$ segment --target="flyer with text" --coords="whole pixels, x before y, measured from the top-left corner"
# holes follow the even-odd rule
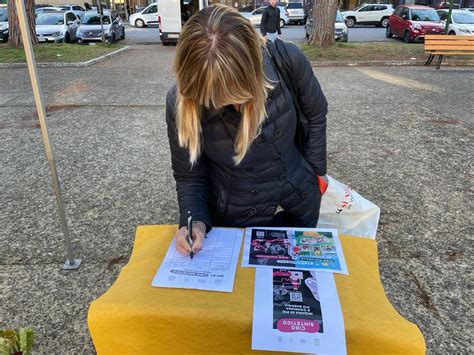
[[[333,274],[300,270],[258,268],[256,272],[252,338],[252,349],[324,354],[346,354],[344,324]]]
[[[242,267],[279,267],[291,269],[317,270],[327,272],[332,272],[344,274],[348,274],[341,244],[336,230],[330,229],[288,228],[252,227],[254,228],[246,228],[246,235],[245,239],[242,263]]]

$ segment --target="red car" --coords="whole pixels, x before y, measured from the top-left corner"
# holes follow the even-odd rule
[[[415,41],[420,41],[424,39],[425,34],[443,34],[445,25],[440,20],[438,15],[434,9],[426,6],[414,5],[400,5],[389,18],[388,25],[386,29],[386,37],[390,38],[394,35],[402,38],[407,43]]]

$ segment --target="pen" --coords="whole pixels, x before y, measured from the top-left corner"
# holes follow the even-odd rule
[[[192,260],[194,254],[192,250],[193,246],[192,231],[192,218],[191,211],[188,211],[188,221],[187,219],[188,225],[188,242],[191,248],[190,256]]]

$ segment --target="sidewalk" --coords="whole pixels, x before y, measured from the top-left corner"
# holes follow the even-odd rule
[[[35,352],[39,354],[94,353],[86,324],[87,305],[108,288],[129,258],[136,225],[176,223],[177,217],[175,186],[171,171],[164,114],[166,90],[174,83],[171,68],[175,47],[135,46],[119,56],[87,68],[39,68],[47,105],[50,134],[57,161],[71,234],[84,263],[78,271],[64,272],[65,251],[29,81],[27,69],[0,69],[3,84],[0,90],[0,183],[2,190],[0,197],[0,273],[1,286],[0,327],[31,326],[36,334]],[[381,274],[387,295],[396,309],[407,319],[419,325],[425,336],[429,353],[443,354],[466,353],[472,347],[471,322],[472,298],[470,294],[473,249],[470,211],[473,207],[470,176],[472,153],[473,104],[465,95],[472,87],[473,68],[447,68],[438,71],[417,67],[338,68],[314,68],[330,104],[328,122],[328,167],[330,175],[344,182],[381,207],[382,213],[378,238]]]

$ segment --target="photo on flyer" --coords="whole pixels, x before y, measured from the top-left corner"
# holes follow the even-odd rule
[[[328,229],[292,228],[283,229],[264,227],[246,228],[246,233],[242,266],[247,267],[276,267],[309,270],[316,270],[348,274],[341,244],[336,230]]]
[[[255,282],[253,323],[252,332],[252,349],[257,350],[284,351],[290,352],[326,354],[346,354],[346,348],[344,322],[333,274],[313,271],[281,269],[257,268]]]

